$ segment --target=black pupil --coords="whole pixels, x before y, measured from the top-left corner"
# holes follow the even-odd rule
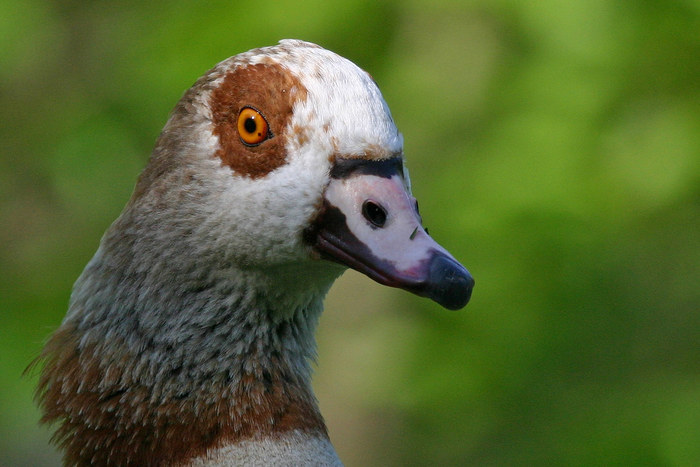
[[[384,208],[378,204],[372,201],[366,201],[363,205],[362,212],[364,216],[369,222],[378,227],[383,227],[386,221],[387,214]]]
[[[246,119],[244,123],[244,127],[247,132],[252,134],[256,131],[257,127],[257,125],[254,118],[250,117]]]

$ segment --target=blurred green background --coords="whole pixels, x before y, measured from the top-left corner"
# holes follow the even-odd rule
[[[430,232],[471,270],[478,284],[466,310],[449,312],[428,301],[377,284],[349,271],[331,291],[319,331],[319,357],[315,386],[337,450],[348,465],[632,465],[699,466],[700,455],[700,2],[696,0],[552,0],[227,2],[169,1],[81,2],[77,1],[1,0],[0,15],[0,466],[58,465],[58,460],[31,400],[36,375],[20,376],[64,315],[72,283],[95,250],[102,233],[123,207],[170,109],[197,77],[225,57],[290,36],[316,42],[345,56],[370,72],[379,84],[404,136],[414,189]]]

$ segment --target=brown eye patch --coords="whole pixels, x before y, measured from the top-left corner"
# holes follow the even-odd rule
[[[220,86],[213,91],[210,99],[214,128],[214,134],[218,136],[220,147],[216,154],[222,162],[238,174],[252,178],[262,177],[286,163],[286,146],[287,136],[284,131],[287,127],[292,114],[293,106],[296,101],[306,98],[306,90],[297,78],[279,64],[258,64],[237,67],[226,75]]]

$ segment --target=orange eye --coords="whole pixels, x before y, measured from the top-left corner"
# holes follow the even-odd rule
[[[237,125],[240,138],[243,143],[251,146],[258,145],[268,138],[269,130],[268,124],[267,122],[260,112],[250,107],[244,107],[239,115]]]

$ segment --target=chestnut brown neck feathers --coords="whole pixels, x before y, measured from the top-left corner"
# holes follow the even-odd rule
[[[60,423],[54,439],[65,451],[65,462],[70,465],[177,465],[202,456],[212,449],[242,440],[270,437],[292,431],[304,432],[312,436],[327,437],[325,426],[308,383],[272,343],[253,342],[246,358],[227,360],[214,349],[208,369],[194,368],[191,361],[181,357],[169,365],[163,355],[174,349],[147,348],[158,344],[146,340],[140,350],[117,336],[107,343],[82,342],[77,323],[67,323],[51,338],[44,351],[46,363],[39,387],[42,408],[45,413],[43,421]],[[270,339],[284,341],[299,331],[293,322],[282,322],[272,329]],[[152,364],[169,366],[165,375],[153,377],[160,370]],[[142,356],[147,354],[159,355],[160,362],[149,361]]]

